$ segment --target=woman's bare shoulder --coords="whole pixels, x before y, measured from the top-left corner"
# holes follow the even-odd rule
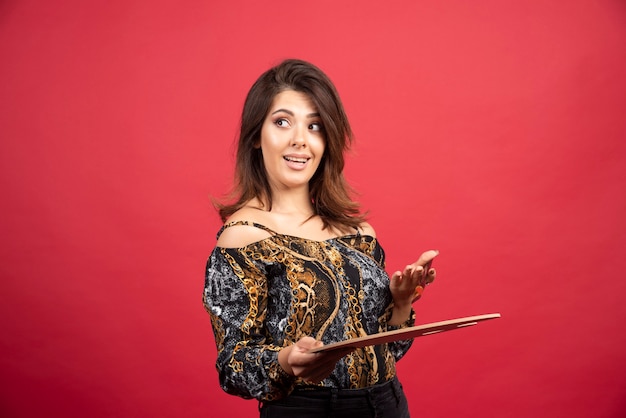
[[[376,238],[376,233],[374,229],[369,223],[365,222],[364,222],[359,225],[359,229],[360,229],[362,235],[367,235]]]
[[[247,206],[240,209],[229,217],[225,224],[226,225],[219,237],[216,246],[224,248],[241,248],[253,243],[260,241],[269,237],[271,233],[264,229],[252,224],[264,226],[267,221],[262,210]]]

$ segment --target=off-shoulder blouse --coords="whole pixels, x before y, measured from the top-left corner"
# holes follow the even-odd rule
[[[266,230],[271,236],[240,248],[214,248],[207,262],[203,300],[211,319],[218,354],[216,364],[221,387],[227,392],[241,397],[269,401],[285,397],[297,386],[308,385],[299,379],[287,374],[278,363],[278,353],[281,348],[293,344],[304,336],[311,336],[326,344],[347,339],[414,325],[414,312],[407,322],[398,327],[388,326],[393,306],[389,286],[389,277],[385,271],[385,255],[376,238],[358,233],[320,241],[276,233],[263,225],[238,220],[224,225],[218,235],[226,228],[236,225],[248,225]],[[413,341],[409,340],[357,349],[340,360],[331,375],[321,382],[320,386],[339,388],[361,388],[388,381],[396,375],[395,363],[407,352]]]

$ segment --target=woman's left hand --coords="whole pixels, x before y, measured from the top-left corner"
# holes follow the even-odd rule
[[[423,253],[415,263],[406,266],[403,271],[397,271],[392,274],[390,284],[390,289],[395,306],[401,309],[405,309],[410,306],[413,302],[420,298],[426,285],[432,282],[436,276],[436,272],[434,268],[430,268],[432,261],[439,253],[437,250],[430,250]]]

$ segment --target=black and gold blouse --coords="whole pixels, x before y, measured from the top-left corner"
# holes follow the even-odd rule
[[[389,288],[389,278],[384,269],[384,251],[375,238],[358,233],[321,241],[317,241],[277,233],[259,224],[248,222],[232,222],[224,226],[220,231],[233,225],[249,225],[267,230],[272,236],[240,248],[214,248],[207,263],[204,293],[204,304],[210,316],[218,352],[216,365],[221,386],[227,392],[241,397],[269,401],[285,397],[297,385],[305,385],[303,381],[287,374],[278,363],[279,349],[294,343],[304,336],[311,336],[326,344],[360,336],[373,334],[396,328],[386,325],[391,316],[392,300]],[[338,362],[332,374],[318,385],[339,388],[361,388],[388,381],[396,375],[395,364],[408,350],[413,341],[409,340],[357,349]],[[414,325],[414,313],[401,327]]]

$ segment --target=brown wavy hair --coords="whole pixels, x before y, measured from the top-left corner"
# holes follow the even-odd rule
[[[353,142],[353,134],[339,95],[331,80],[317,67],[302,60],[288,59],[262,74],[248,92],[243,109],[236,158],[234,188],[230,196],[236,200],[230,204],[216,204],[218,211],[223,222],[253,198],[268,204],[267,211],[272,209],[272,196],[260,148],[254,146],[260,142],[261,130],[275,96],[284,90],[292,90],[306,94],[317,107],[323,126],[325,141],[325,151],[319,166],[309,183],[310,195],[316,215],[320,216],[325,228],[330,227],[343,231],[358,227],[365,219],[361,213],[359,204],[351,199],[352,190],[343,176],[344,163],[344,154]]]

